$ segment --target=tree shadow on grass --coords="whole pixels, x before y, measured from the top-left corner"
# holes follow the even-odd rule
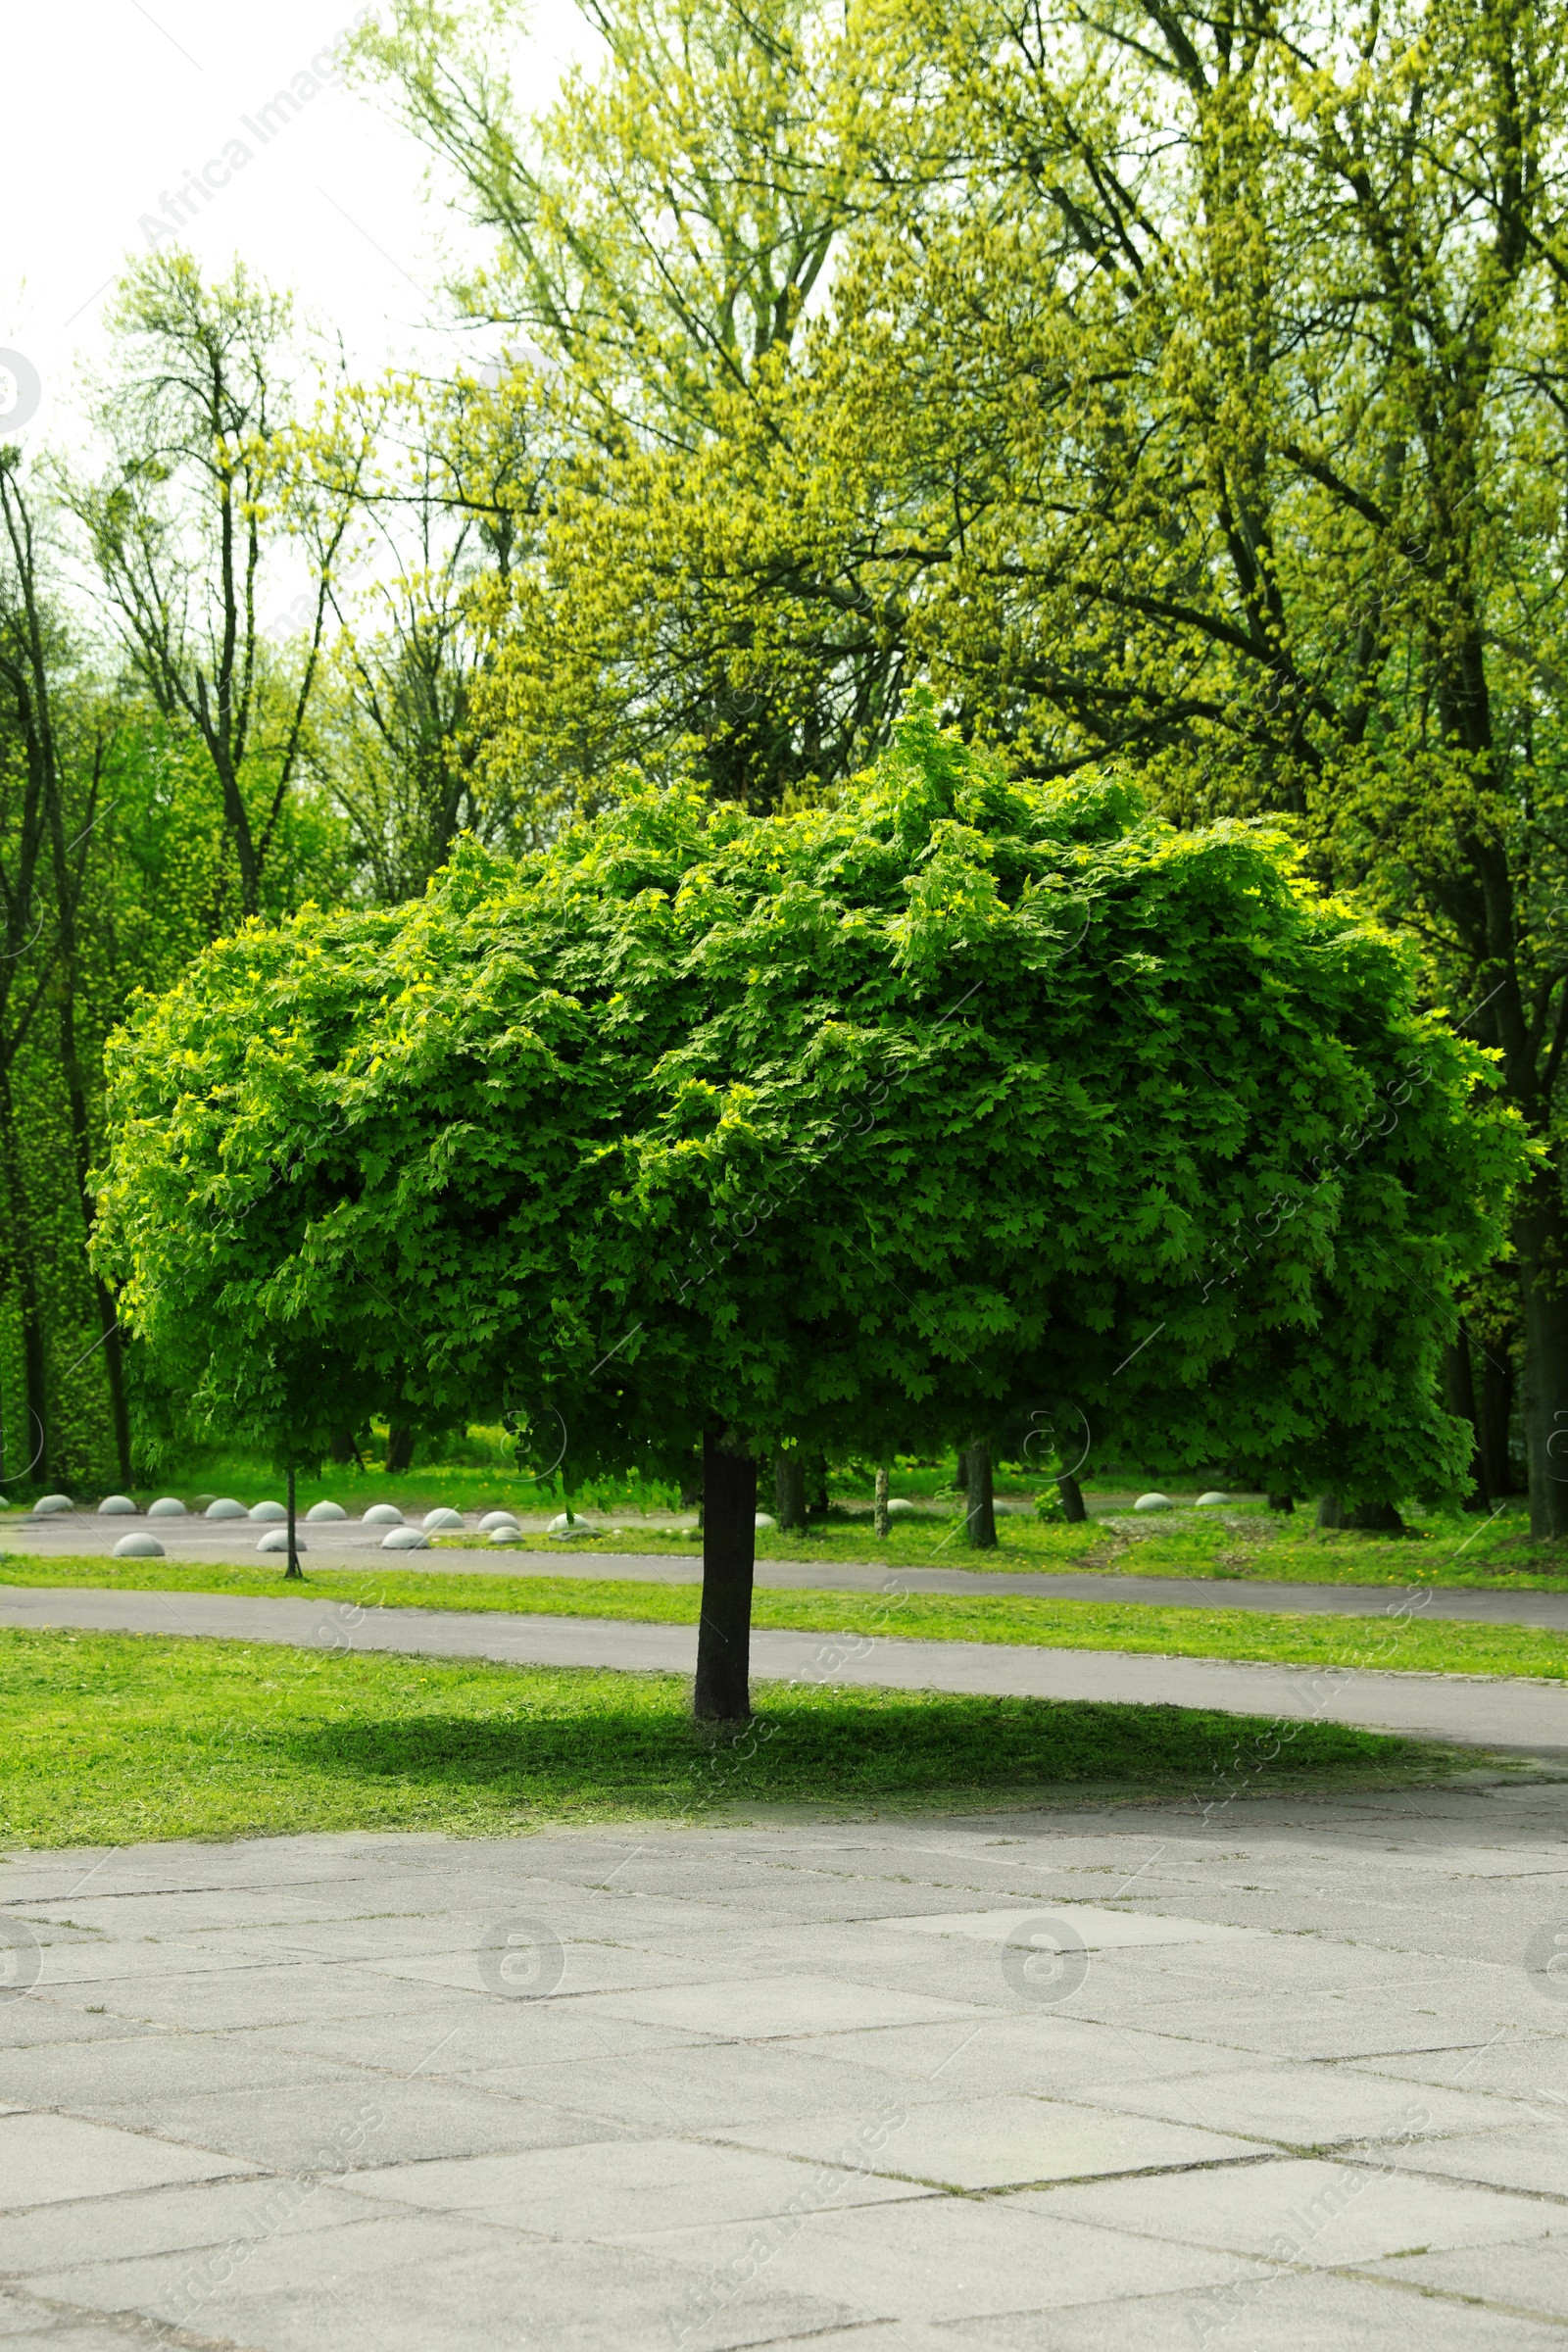
[[[1167,1707],[790,1690],[764,1693],[758,1717],[743,1731],[709,1735],[676,1708],[532,1712],[504,1718],[417,1713],[277,1729],[276,1744],[298,1768],[325,1779],[502,1797],[531,1811],[612,1805],[674,1816],[744,1802],[831,1804],[1000,1795],[1022,1789],[1117,1786],[1199,1798],[1342,1778],[1357,1785],[1447,1763],[1446,1752],[1405,1740],[1325,1723],[1296,1725]]]

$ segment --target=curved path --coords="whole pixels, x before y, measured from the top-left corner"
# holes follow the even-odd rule
[[[1517,1749],[1568,1763],[1568,1685],[1530,1680],[1296,1667],[977,1643],[758,1631],[753,1636],[752,1664],[757,1679],[943,1690],[960,1693],[1181,1705],[1296,1721],[1335,1722],[1485,1747]],[[312,1647],[479,1657],[514,1664],[559,1665],[689,1673],[694,1663],[693,1630],[606,1619],[378,1608],[299,1597],[269,1599],[208,1594],[0,1587],[0,1626],[49,1626],[281,1642]]]

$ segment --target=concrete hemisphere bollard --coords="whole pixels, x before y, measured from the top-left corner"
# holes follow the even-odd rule
[[[218,1497],[207,1506],[204,1515],[210,1521],[230,1521],[247,1518],[248,1514],[244,1505],[232,1497]]]
[[[98,1516],[120,1516],[136,1515],[137,1507],[130,1497],[120,1494],[111,1494],[103,1498],[97,1507]]]
[[[68,1495],[53,1494],[41,1497],[30,1506],[32,1516],[51,1516],[74,1510],[75,1506],[73,1498]]]
[[[1133,1507],[1135,1511],[1143,1513],[1166,1511],[1173,1509],[1174,1505],[1169,1497],[1156,1492],[1151,1492],[1139,1496],[1135,1501]]]
[[[257,1552],[268,1553],[285,1553],[289,1550],[287,1526],[270,1526],[256,1544]],[[308,1547],[303,1537],[296,1533],[295,1548],[297,1553],[304,1553]]]
[[[112,1556],[118,1558],[161,1558],[165,1556],[165,1547],[156,1537],[144,1532],[136,1532],[121,1537],[114,1545]]]
[[[1228,1494],[1218,1491],[1208,1491],[1199,1495],[1195,1507],[1201,1509],[1219,1507],[1228,1503],[1230,1499]]]
[[[148,1518],[181,1518],[188,1515],[186,1506],[182,1500],[172,1496],[161,1496],[148,1504]]]
[[[522,1532],[515,1524],[505,1524],[488,1530],[488,1542],[493,1544],[508,1544],[520,1543]]]
[[[887,1509],[890,1518],[904,1518],[912,1517],[916,1512],[916,1506],[910,1499],[902,1497],[891,1497],[888,1502]]]
[[[428,1533],[448,1532],[462,1532],[466,1526],[466,1521],[461,1513],[447,1506],[438,1506],[425,1514],[422,1525]]]
[[[400,1525],[390,1529],[382,1539],[380,1548],[391,1551],[405,1551],[430,1548],[428,1538],[421,1529],[408,1525]]]
[[[756,1533],[768,1533],[777,1531],[777,1522],[774,1517],[764,1512],[756,1513],[755,1523]]]
[[[399,1507],[388,1502],[380,1502],[369,1505],[363,1514],[362,1525],[373,1527],[386,1527],[403,1525],[404,1515]]]
[[[322,1499],[312,1505],[305,1515],[307,1523],[325,1523],[347,1521],[348,1513],[341,1505],[328,1499]]]
[[[517,1527],[519,1523],[514,1514],[505,1510],[495,1510],[484,1515],[478,1522],[479,1532],[488,1534],[503,1526]]]
[[[261,1523],[276,1523],[286,1521],[287,1511],[283,1503],[270,1499],[266,1499],[251,1506],[247,1515],[250,1520]]]

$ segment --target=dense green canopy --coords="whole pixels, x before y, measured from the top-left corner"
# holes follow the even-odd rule
[[[1186,834],[1150,818],[1117,779],[1020,785],[915,712],[881,764],[832,804],[764,819],[683,791],[629,787],[617,810],[515,867],[466,848],[416,905],[245,928],[139,1013],[116,1051],[100,1250],[167,1384],[218,1425],[270,1432],[302,1455],[369,1411],[439,1421],[510,1405],[567,1465],[674,1459],[716,1425],[747,1442],[876,1446],[992,1426],[1022,1401],[1119,1442],[1375,1501],[1452,1482],[1465,1447],[1436,1398],[1452,1281],[1497,1246],[1496,1209],[1523,1162],[1516,1123],[1489,1101],[1485,1060],[1418,1003],[1409,960],[1389,936],[1298,888],[1284,840],[1243,821]]]

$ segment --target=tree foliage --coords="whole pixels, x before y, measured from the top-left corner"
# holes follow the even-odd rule
[[[1453,1283],[1496,1246],[1493,1201],[1525,1165],[1514,1120],[1486,1104],[1487,1063],[1417,1004],[1410,963],[1388,936],[1301,890],[1282,841],[1237,820],[1186,835],[1148,815],[1112,777],[1054,787],[1015,781],[915,713],[882,765],[834,805],[764,820],[689,791],[629,790],[618,809],[514,868],[466,849],[417,906],[248,929],[214,948],[116,1048],[101,1255],[167,1380],[215,1418],[318,1452],[346,1405],[418,1419],[508,1407],[560,1434],[569,1469],[682,1458],[714,1429],[734,1444],[868,1446],[996,1425],[1025,1397],[1084,1413],[1100,1435],[1378,1501],[1460,1480],[1462,1437],[1436,1399]]]

